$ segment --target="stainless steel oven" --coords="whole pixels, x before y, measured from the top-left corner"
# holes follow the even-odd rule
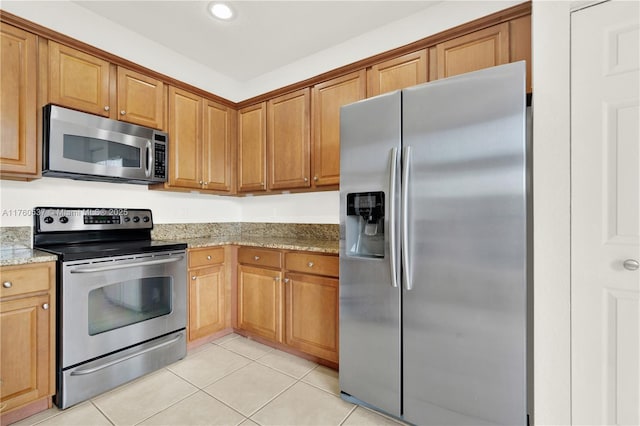
[[[56,404],[63,409],[182,358],[186,353],[186,340],[187,296],[185,244],[150,240],[150,231],[152,227],[151,211],[122,209],[36,208],[34,246],[58,254],[57,385]]]

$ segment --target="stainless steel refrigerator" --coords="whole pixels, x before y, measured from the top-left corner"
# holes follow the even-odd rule
[[[342,396],[419,425],[527,424],[527,185],[525,63],[518,62],[439,80],[344,106],[341,111],[340,262],[340,385]]]

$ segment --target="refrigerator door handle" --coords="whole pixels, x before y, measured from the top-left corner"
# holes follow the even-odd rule
[[[403,150],[402,161],[403,159],[403,167],[401,185],[401,198],[402,230],[401,238],[402,240],[402,264],[404,272],[404,285],[406,290],[409,291],[413,289],[413,286],[411,274],[409,248],[409,231],[408,208],[409,184],[409,177],[411,158],[411,148],[407,145]]]
[[[398,147],[391,148],[390,163],[389,194],[389,227],[390,231],[389,235],[390,255],[391,283],[391,287],[398,288],[397,260],[397,253],[396,220],[397,206],[396,202],[397,170],[397,161]]]

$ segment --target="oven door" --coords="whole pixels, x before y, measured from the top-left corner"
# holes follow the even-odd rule
[[[186,327],[187,298],[186,279],[186,257],[184,251],[111,257],[68,262],[63,262],[62,271],[61,312],[59,329],[61,346],[59,364],[62,369],[132,346]]]

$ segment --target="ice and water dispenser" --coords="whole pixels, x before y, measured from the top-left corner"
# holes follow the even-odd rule
[[[351,256],[381,258],[384,258],[384,242],[385,238],[384,219],[385,210],[384,203],[384,192],[374,192],[348,193],[347,200],[346,224],[345,224],[347,255]]]

